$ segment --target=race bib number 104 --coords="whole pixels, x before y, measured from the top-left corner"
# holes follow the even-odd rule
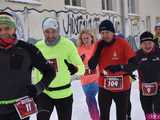
[[[108,90],[122,90],[123,88],[123,76],[104,76],[104,88]]]

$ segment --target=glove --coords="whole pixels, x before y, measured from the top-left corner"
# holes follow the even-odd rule
[[[72,75],[76,73],[77,73],[78,69],[75,65],[71,64],[65,59],[64,61],[67,66],[70,73]]]
[[[37,89],[35,85],[28,85],[27,88],[28,91],[27,92],[29,97],[35,98],[36,97],[38,93]]]
[[[84,53],[83,55],[80,56],[82,60],[83,62],[85,58],[86,57]]]
[[[114,73],[117,72],[121,71],[123,68],[123,66],[121,65],[111,65],[105,68],[106,72],[108,70]]]

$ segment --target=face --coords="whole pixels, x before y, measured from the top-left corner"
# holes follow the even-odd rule
[[[155,27],[155,32],[156,36],[160,37],[160,27]]]
[[[8,26],[6,25],[0,25],[0,35],[10,35],[11,36],[16,33],[16,29]]]
[[[152,51],[155,45],[154,42],[150,41],[145,41],[141,43],[141,47],[144,52],[149,53]]]
[[[55,39],[57,39],[58,35],[59,35],[57,30],[50,28],[44,31],[44,35],[46,39],[46,40],[51,41]]]
[[[83,35],[81,36],[83,44],[87,45],[91,45],[92,41],[92,36],[90,34],[86,33],[83,33],[85,34],[81,34]]]
[[[100,32],[102,40],[105,40],[107,42],[111,42],[113,39],[114,33],[109,31],[102,31]]]

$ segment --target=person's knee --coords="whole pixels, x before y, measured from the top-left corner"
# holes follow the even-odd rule
[[[37,115],[37,120],[45,120],[43,119],[48,120],[49,120],[51,115],[51,111],[47,110],[40,110]]]

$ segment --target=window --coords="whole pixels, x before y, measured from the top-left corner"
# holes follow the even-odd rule
[[[136,14],[137,12],[137,1],[135,0],[128,0],[128,13],[132,14]]]
[[[102,10],[115,11],[116,11],[117,7],[117,0],[102,0]]]
[[[10,2],[15,2],[19,3],[32,4],[41,5],[41,4],[40,0],[7,0]]]
[[[65,0],[65,5],[71,6],[84,7],[85,7],[85,1],[83,0]]]

